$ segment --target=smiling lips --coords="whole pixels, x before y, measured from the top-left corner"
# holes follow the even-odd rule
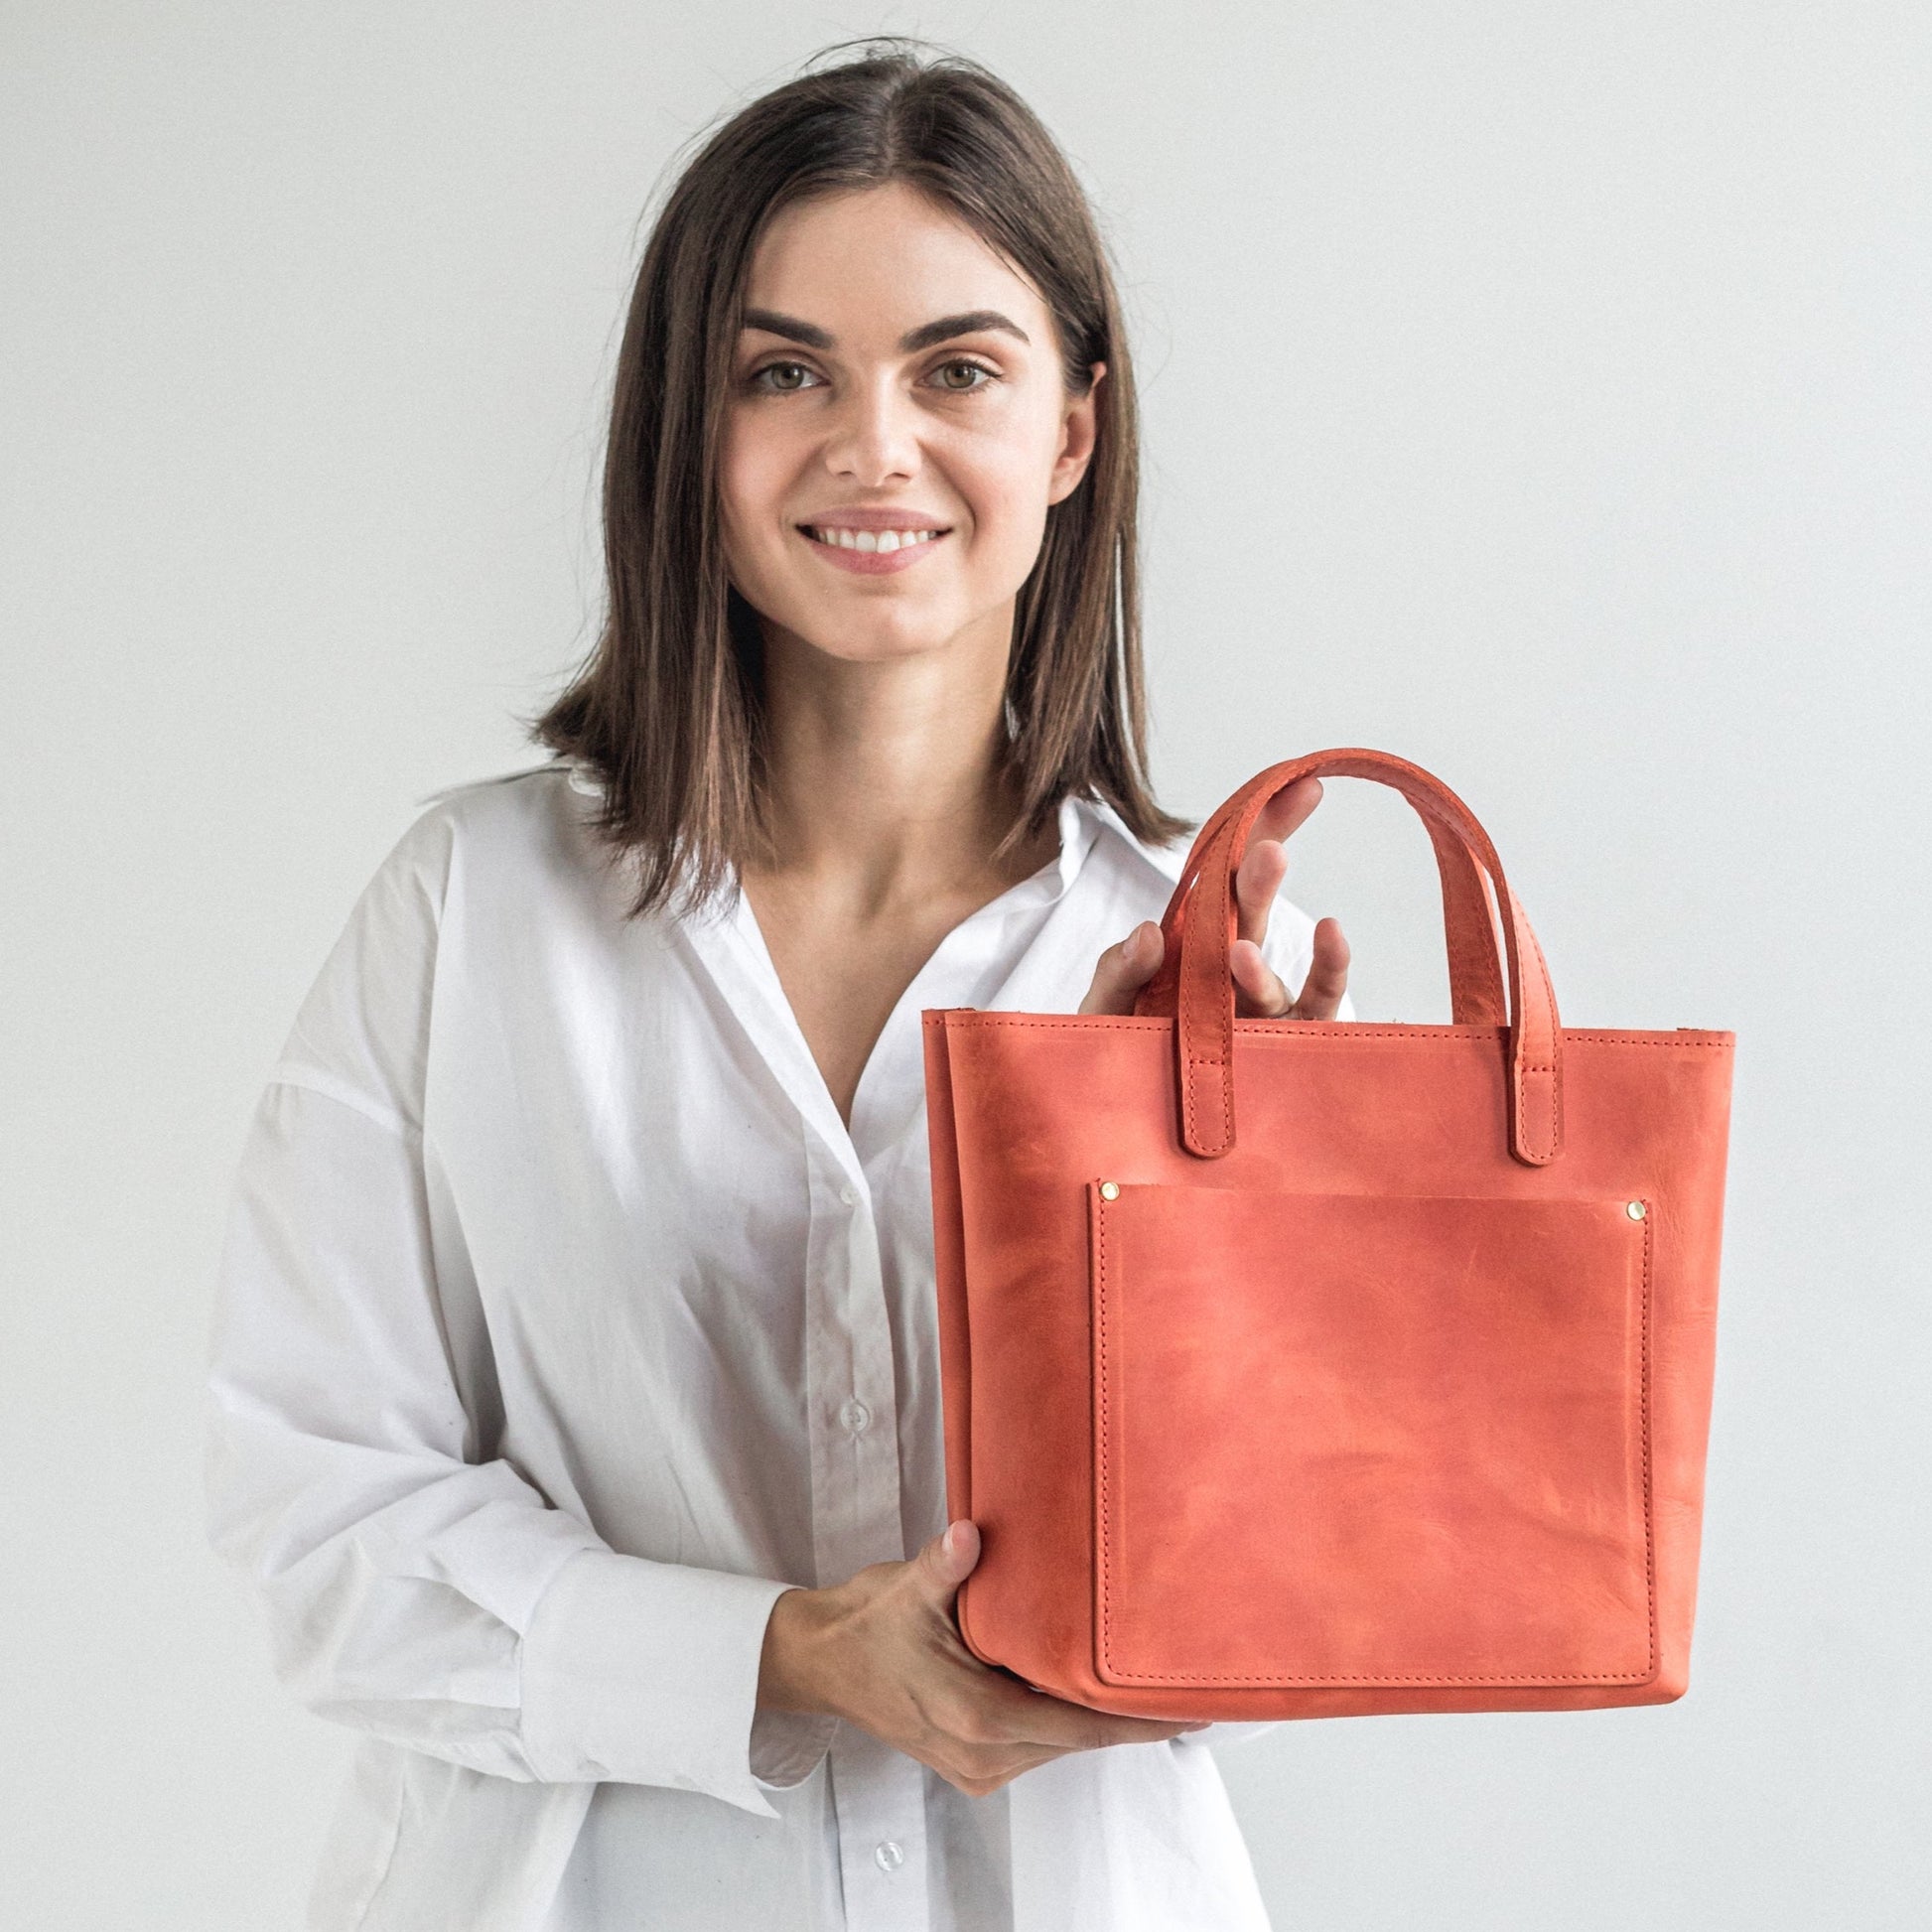
[[[830,563],[853,573],[872,575],[891,574],[911,566],[949,533],[950,526],[939,525],[902,512],[855,512],[839,519],[797,525],[801,534]]]

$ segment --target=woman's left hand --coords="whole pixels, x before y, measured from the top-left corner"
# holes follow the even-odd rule
[[[1274,900],[1287,872],[1286,838],[1306,820],[1319,802],[1322,788],[1317,778],[1304,778],[1277,795],[1260,814],[1235,878],[1238,931],[1229,956],[1239,1016],[1333,1020],[1346,987],[1349,951],[1337,920],[1323,917],[1314,927],[1311,968],[1300,993],[1294,996],[1267,964],[1260,948]],[[1077,1011],[1082,1014],[1131,1014],[1138,992],[1160,967],[1165,949],[1160,924],[1149,919],[1100,956],[1090,989]]]

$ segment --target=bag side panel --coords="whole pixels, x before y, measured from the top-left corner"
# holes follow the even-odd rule
[[[972,1014],[955,1016],[949,1029],[952,1117],[956,1135],[971,1349],[971,1492],[984,1555],[960,1593],[961,1619],[978,1653],[1056,1695],[1091,1704],[1105,1693],[1092,1668],[1093,1488],[1085,1180],[1122,1168],[1154,1168],[1176,1158],[1172,1125],[1175,1112],[1171,1025],[1157,1021]]]
[[[1660,1659],[1657,1688],[1662,1697],[1680,1697],[1687,1688],[1695,1612],[1714,1372],[1732,1066],[1729,1035],[1579,1033],[1567,1040],[1568,1163],[1575,1157],[1582,1172],[1642,1176],[1655,1198],[1652,1368],[1653,1494],[1657,1545]]]
[[[945,1477],[948,1521],[972,1518],[970,1435],[971,1344],[966,1292],[966,1271],[946,1021],[942,1010],[923,1015],[922,1036],[933,1220],[935,1281],[943,1414]]]

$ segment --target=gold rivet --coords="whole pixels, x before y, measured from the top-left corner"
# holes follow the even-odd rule
[[[1626,1212],[1631,1221],[1643,1221],[1646,1217],[1646,1204],[1640,1200],[1632,1200],[1627,1204]]]
[[[1120,1190],[1119,1186],[1116,1182],[1109,1180],[1100,1183],[1099,1192],[1104,1200],[1112,1201],[1118,1198]]]

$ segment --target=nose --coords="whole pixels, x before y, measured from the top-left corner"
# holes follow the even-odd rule
[[[914,477],[920,466],[916,405],[892,376],[884,373],[874,381],[853,384],[835,405],[824,449],[824,460],[829,474],[864,488],[877,488]]]

